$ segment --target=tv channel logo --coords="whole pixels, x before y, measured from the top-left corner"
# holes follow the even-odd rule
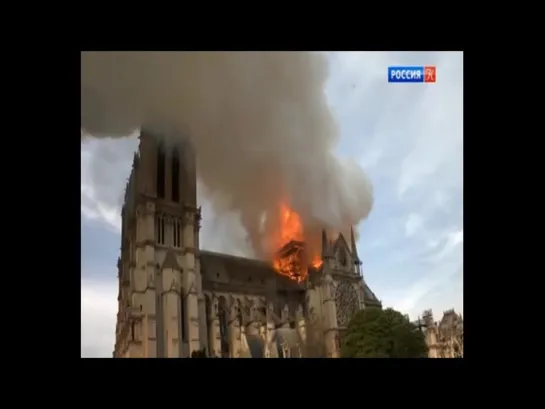
[[[388,68],[388,82],[393,83],[436,83],[436,66],[392,66]]]

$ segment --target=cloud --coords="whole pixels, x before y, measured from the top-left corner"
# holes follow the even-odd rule
[[[412,236],[418,232],[422,226],[423,222],[423,218],[419,214],[413,213],[411,213],[405,224],[405,234],[408,238]]]
[[[87,139],[82,142],[81,149],[81,212],[83,218],[104,224],[106,228],[116,232],[120,230],[121,224],[121,219],[120,215],[126,181],[130,173],[133,155],[137,148],[137,139],[135,133],[126,138],[118,139],[106,139],[102,142],[92,139]],[[115,156],[115,161],[109,160]]]
[[[359,247],[366,279],[385,304],[396,306],[413,316],[430,307],[442,309],[454,307],[460,311],[463,307],[463,291],[462,287],[463,255],[460,239],[463,235],[463,68],[463,53],[441,52],[399,52],[395,53],[335,53],[331,55],[332,67],[327,92],[332,107],[339,121],[342,135],[338,150],[348,156],[356,156],[369,174],[374,186],[375,206],[369,218],[360,228]],[[385,80],[388,65],[429,65],[437,66],[437,83],[428,85],[390,84]]]
[[[374,148],[369,151],[369,152],[365,154],[363,158],[359,163],[364,169],[369,169],[373,168],[378,165],[383,155],[383,150],[379,148]]]
[[[438,296],[445,296],[448,291],[444,291],[441,287],[447,284],[458,275],[458,279],[462,279],[463,266],[462,261],[463,230],[458,231],[453,231],[445,235],[430,256],[422,258],[422,261],[428,265],[428,272],[406,289],[402,295],[398,297],[394,303],[395,308],[404,311],[411,311],[413,316],[421,312],[421,309],[414,310],[424,298],[434,298]],[[462,310],[461,302],[456,301],[458,310]],[[443,304],[441,308],[435,308],[440,310],[447,309],[448,305]],[[447,296],[452,298],[452,294],[447,294]],[[441,303],[435,302],[436,305]],[[434,307],[430,305],[428,308]]]
[[[439,252],[435,255],[432,258],[434,262],[438,262],[442,260],[448,256],[458,248],[458,247],[462,245],[463,241],[463,228],[462,230],[456,231],[449,233],[446,242]]]
[[[81,212],[83,217],[87,219],[102,222],[109,228],[115,231],[119,231],[121,227],[121,222],[120,209],[119,207],[100,200],[97,196],[97,193],[92,185],[81,184]]]
[[[117,311],[117,288],[115,280],[96,281],[83,279],[81,285],[81,353],[82,357],[112,357],[115,340],[115,331]]]

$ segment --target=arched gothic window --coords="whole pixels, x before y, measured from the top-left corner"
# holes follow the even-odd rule
[[[222,357],[229,357],[229,350],[228,327],[228,311],[226,299],[222,296],[223,297],[219,297],[218,304],[218,309],[220,329],[220,333],[221,351]]]
[[[214,351],[213,345],[213,342],[210,330],[212,321],[211,317],[212,311],[212,304],[209,296],[205,294],[205,312],[206,326],[209,336],[207,342],[208,347],[207,348],[209,352],[209,356],[213,356],[212,355]]]
[[[182,287],[181,292],[180,305],[181,333],[181,337],[183,342],[187,342],[187,331],[186,324],[185,303],[186,299],[184,296],[184,290]]]
[[[346,250],[344,246],[340,248],[339,253],[339,261],[341,265],[341,266],[346,267],[348,258]]]

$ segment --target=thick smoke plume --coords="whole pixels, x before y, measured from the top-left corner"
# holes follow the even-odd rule
[[[163,132],[167,126],[171,138],[190,136],[198,156],[198,174],[216,213],[238,212],[257,256],[265,257],[271,254],[263,239],[274,232],[279,203],[284,200],[301,215],[311,246],[318,246],[322,227],[339,231],[366,218],[372,208],[372,188],[361,168],[354,164],[340,160],[332,153],[339,133],[326,101],[324,86],[327,76],[327,62],[324,56],[316,53],[243,52],[86,52],[82,54],[81,93],[81,115],[82,137],[89,134],[96,138],[129,135],[144,124],[157,124]]]

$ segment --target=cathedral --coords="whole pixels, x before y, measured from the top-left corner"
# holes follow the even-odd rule
[[[428,349],[428,358],[463,358],[464,347],[463,326],[463,318],[452,309],[443,312],[443,318],[438,322],[434,321],[432,310],[425,310],[422,317],[417,320],[415,324],[423,331]]]
[[[333,240],[323,230],[319,267],[310,266],[304,280],[294,279],[278,273],[270,262],[201,250],[199,243],[201,210],[197,203],[196,155],[190,144],[166,145],[162,137],[142,129],[126,189],[122,214],[121,253],[117,263],[119,284],[116,336],[113,358],[182,358],[198,356],[217,357],[285,358],[294,357],[340,357],[340,341],[352,313],[367,306],[381,306],[380,302],[364,281],[353,232],[347,237],[340,235]],[[282,258],[304,252],[305,243],[292,241],[277,251]]]

